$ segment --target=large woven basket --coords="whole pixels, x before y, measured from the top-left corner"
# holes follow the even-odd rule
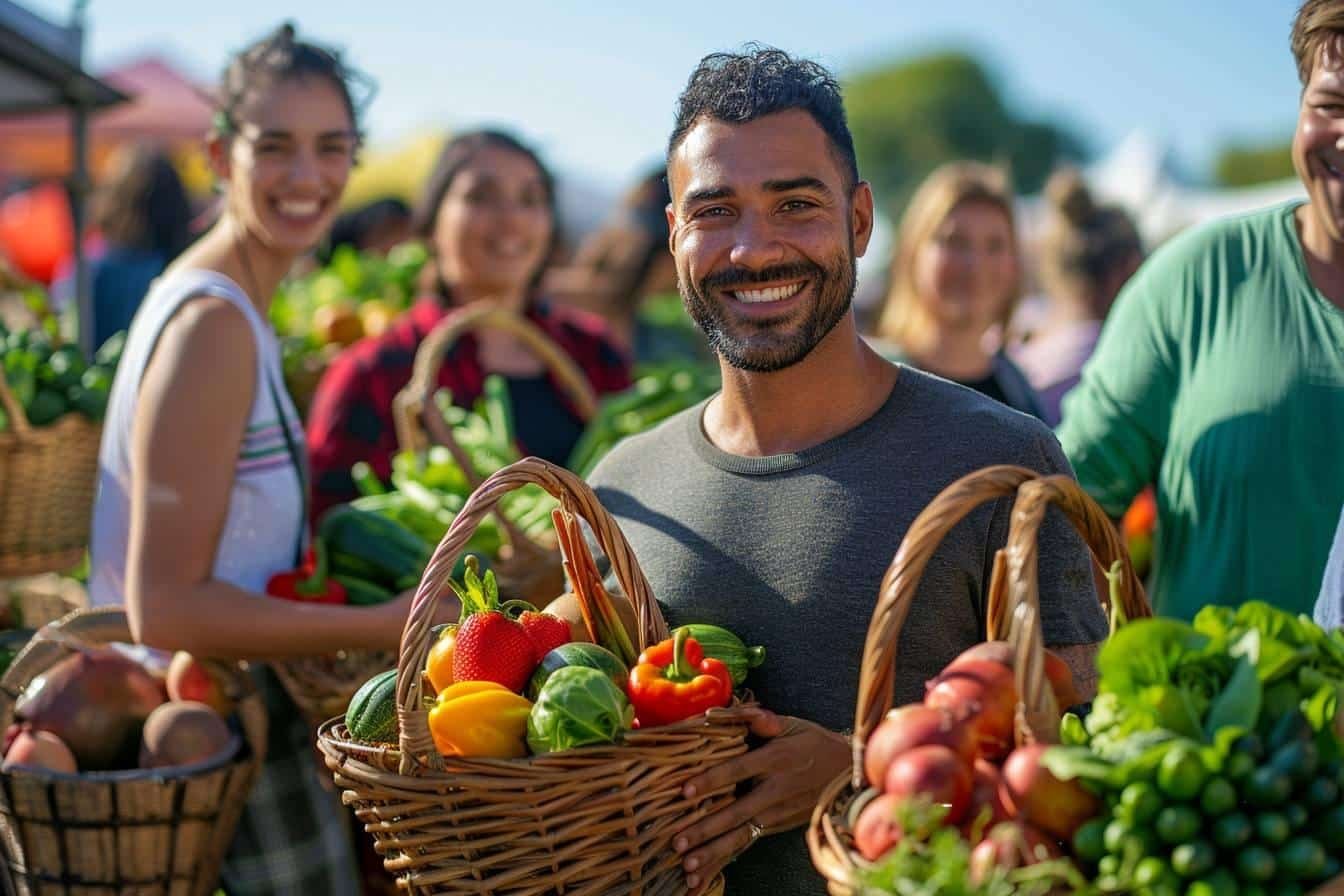
[[[926,566],[949,531],[980,504],[1016,494],[1007,543],[996,555],[989,590],[987,630],[991,639],[1006,637],[1015,649],[1015,672],[1019,696],[1017,740],[1057,743],[1060,711],[1045,675],[1037,569],[1037,533],[1050,504],[1059,506],[1105,569],[1120,560],[1122,575],[1119,593],[1123,611],[1129,619],[1152,616],[1147,599],[1115,529],[1103,511],[1066,475],[1043,476],[1020,466],[992,466],[963,477],[940,493],[913,522],[882,582],[865,644],[852,740],[854,762],[851,770],[838,778],[822,793],[806,834],[812,860],[834,896],[856,896],[855,874],[869,865],[854,849],[850,816],[864,794],[863,763],[866,741],[892,707],[899,638]]]
[[[102,426],[77,413],[67,413],[49,426],[33,427],[1,374],[0,403],[9,419],[8,428],[0,432],[0,579],[70,570],[80,564],[88,544]]]
[[[394,417],[401,448],[419,453],[434,443],[448,448],[474,490],[482,483],[467,453],[460,447],[434,401],[438,375],[444,359],[462,335],[483,329],[496,329],[512,334],[540,360],[564,392],[583,423],[588,424],[598,413],[598,399],[591,385],[574,361],[535,325],[517,313],[502,308],[482,305],[465,307],[450,314],[431,331],[417,351],[412,379],[394,399]],[[500,556],[491,560],[502,591],[509,598],[519,598],[541,606],[563,592],[564,578],[558,546],[552,541],[538,542],[527,537],[502,513],[496,514],[507,542]]]
[[[685,782],[716,763],[746,751],[746,722],[741,705],[711,711],[704,717],[664,727],[628,732],[619,745],[583,748],[519,760],[445,758],[435,750],[422,700],[422,674],[430,647],[434,611],[455,562],[477,524],[507,492],[531,483],[539,484],[590,525],[637,614],[639,647],[664,639],[669,632],[633,552],[615,522],[584,483],[568,471],[530,457],[494,474],[473,494],[438,547],[418,591],[402,640],[397,682],[398,744],[373,744],[353,740],[339,718],[323,725],[318,742],[348,804],[374,837],[385,864],[409,894],[494,894],[500,896],[669,896],[688,892],[677,855],[669,848],[672,835],[681,827],[731,803],[731,786],[688,803],[680,791]]]
[[[0,773],[0,848],[5,864],[0,876],[16,896],[112,896],[116,894],[158,894],[162,896],[210,896],[215,890],[220,866],[265,754],[267,720],[264,707],[243,670],[235,665],[215,664],[237,709],[245,746],[230,760],[191,768],[66,774],[21,769]],[[16,701],[30,681],[69,654],[68,640],[94,646],[132,640],[126,617],[120,607],[77,611],[40,631],[0,679],[0,728],[13,723]]]

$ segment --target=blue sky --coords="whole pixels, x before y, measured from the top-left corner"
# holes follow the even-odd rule
[[[344,48],[354,63],[377,80],[380,88],[365,123],[376,146],[424,129],[503,123],[518,130],[563,169],[619,185],[660,155],[677,93],[701,54],[754,39],[817,58],[843,75],[895,56],[951,46],[974,50],[991,65],[1012,105],[1022,112],[1066,119],[1099,153],[1133,129],[1145,128],[1169,143],[1186,169],[1203,175],[1217,146],[1229,139],[1264,141],[1291,135],[1299,88],[1287,41],[1296,0],[963,0],[959,2],[839,0],[616,2],[412,0],[224,0],[89,0],[90,58],[94,68],[126,60],[142,51],[159,51],[202,79],[213,79],[230,53],[288,17],[306,34]],[[64,19],[70,0],[20,0],[49,18]]]

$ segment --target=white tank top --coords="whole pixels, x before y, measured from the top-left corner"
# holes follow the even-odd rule
[[[225,299],[239,309],[251,325],[256,343],[256,389],[235,465],[226,521],[215,554],[213,578],[261,594],[270,575],[292,568],[304,530],[304,497],[297,463],[306,463],[302,425],[285,388],[277,337],[236,283],[217,272],[186,269],[156,280],[132,323],[111,392],[100,446],[98,486],[91,531],[90,597],[94,604],[120,604],[125,602],[125,575],[130,517],[131,462],[130,443],[137,398],[145,369],[164,326],[188,299],[206,295]],[[292,457],[281,426],[287,427],[296,458]]]

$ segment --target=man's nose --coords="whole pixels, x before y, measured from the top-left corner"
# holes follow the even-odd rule
[[[734,245],[729,258],[737,266],[749,269],[759,269],[782,262],[786,256],[785,250],[769,220],[765,216],[747,213],[741,216],[734,234]]]

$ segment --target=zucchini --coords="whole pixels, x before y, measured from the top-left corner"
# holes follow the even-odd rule
[[[761,665],[765,658],[765,647],[749,647],[733,633],[721,627],[707,624],[687,624],[672,632],[674,637],[677,631],[685,629],[689,637],[697,641],[706,657],[712,657],[725,663],[731,673],[734,687],[740,687],[745,680],[749,670]]]
[[[347,729],[353,737],[361,741],[392,742],[397,738],[396,672],[395,668],[378,674],[362,685],[350,702],[345,718]]]

